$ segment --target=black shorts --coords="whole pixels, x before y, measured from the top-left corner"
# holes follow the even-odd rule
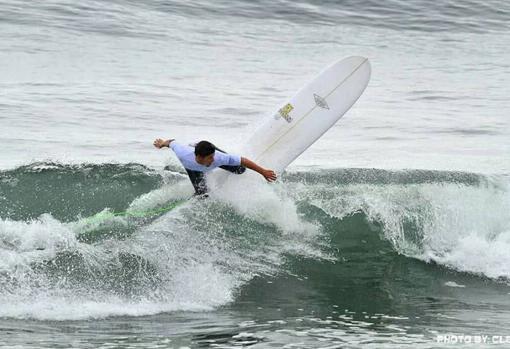
[[[195,189],[195,195],[202,195],[206,193],[208,189],[207,188],[204,176],[204,172],[197,171],[186,169],[191,182]],[[236,174],[241,174],[245,172],[246,168],[242,166],[228,166],[224,165],[218,167]]]

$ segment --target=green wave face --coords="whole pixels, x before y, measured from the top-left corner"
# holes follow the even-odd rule
[[[8,171],[0,172],[0,217],[15,220],[26,220],[33,219],[44,213],[51,213],[53,217],[61,221],[73,221],[79,216],[88,216],[106,207],[118,210],[125,210],[130,202],[142,194],[160,186],[162,181],[161,177],[143,166],[135,164],[117,165],[112,164],[71,166],[53,163],[36,163]]]

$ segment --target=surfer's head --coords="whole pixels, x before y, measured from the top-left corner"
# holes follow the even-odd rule
[[[198,163],[205,166],[210,166],[214,160],[214,155],[216,148],[213,144],[207,141],[204,140],[199,142],[195,145],[195,158],[197,162]]]

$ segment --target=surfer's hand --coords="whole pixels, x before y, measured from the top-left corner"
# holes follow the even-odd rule
[[[249,159],[245,157],[241,157],[241,166],[243,166],[257,172],[258,173],[264,176],[265,178],[268,182],[272,182],[276,180],[277,176],[273,170],[265,169],[262,167],[258,165]]]
[[[275,172],[271,170],[263,170],[261,174],[263,175],[268,182],[272,182],[276,180],[277,178],[277,176]]]
[[[158,139],[155,140],[153,144],[155,147],[161,149],[163,147],[168,147],[170,142],[170,140],[165,140],[167,141],[158,138]]]

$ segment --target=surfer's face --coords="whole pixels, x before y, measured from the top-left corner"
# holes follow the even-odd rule
[[[209,166],[213,163],[214,159],[214,153],[211,154],[206,156],[204,156],[196,155],[196,162],[200,164],[205,166]]]

